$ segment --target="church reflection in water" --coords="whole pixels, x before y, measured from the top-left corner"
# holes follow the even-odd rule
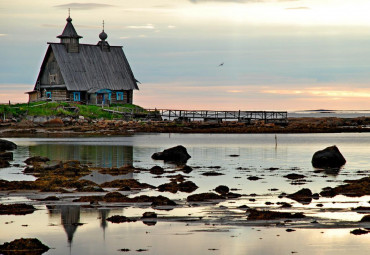
[[[43,156],[47,157],[52,160],[60,160],[64,161],[71,160],[77,160],[84,164],[88,164],[95,167],[105,167],[109,168],[114,167],[120,167],[126,165],[132,165],[133,161],[133,146],[104,145],[76,144],[57,144],[46,143],[42,144],[38,144],[34,146],[30,146],[30,156]]]
[[[48,205],[47,207],[49,215],[51,219],[56,219],[60,217],[60,222],[63,227],[65,232],[66,232],[68,244],[72,247],[73,238],[78,228],[84,224],[80,222],[80,216],[82,212],[86,217],[91,213],[95,218],[97,213],[100,220],[100,225],[103,231],[103,235],[105,235],[105,230],[107,227],[107,223],[106,219],[107,219],[111,210],[109,209],[100,209],[96,210],[86,211],[81,212],[81,207],[78,205]]]

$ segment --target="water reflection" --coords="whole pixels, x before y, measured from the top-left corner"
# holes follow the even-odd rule
[[[71,245],[73,240],[73,237],[77,229],[81,224],[80,223],[80,206],[74,205],[57,205],[53,206],[47,206],[47,208],[51,217],[55,217],[60,215],[61,219],[61,224],[63,227],[67,235],[67,239],[70,246]]]
[[[134,178],[134,174],[133,173],[129,173],[125,175],[116,175],[102,174],[97,171],[93,171],[92,173],[81,178],[81,179],[88,180],[100,185],[101,184],[106,182],[110,182],[114,180],[121,179],[132,179]]]
[[[90,164],[97,167],[120,167],[124,165],[132,165],[133,159],[133,146],[104,145],[96,144],[97,145],[63,144],[58,144],[44,143],[29,147],[30,152],[30,156],[45,156],[53,160],[77,160],[85,164]]]
[[[108,225],[107,222],[106,218],[107,219],[110,212],[110,210],[108,209],[100,209],[99,212],[99,216],[101,217],[99,217],[101,221],[100,225],[103,230],[103,237],[105,241],[105,231]]]

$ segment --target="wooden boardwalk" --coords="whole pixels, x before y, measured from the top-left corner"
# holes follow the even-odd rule
[[[199,110],[181,110],[159,109],[147,109],[147,111],[157,111],[162,118],[170,121],[176,119],[193,121],[197,120],[212,121],[236,121],[249,123],[252,121],[261,120],[267,123],[279,123],[283,124],[288,122],[287,111],[240,111],[221,111]]]
[[[266,123],[272,123],[285,124],[288,122],[287,111],[223,111],[201,110],[182,110],[160,109],[144,109],[140,111],[121,107],[117,107],[115,110],[111,109],[105,109],[103,110],[115,114],[119,114],[127,118],[146,118],[150,119],[154,117],[157,118],[159,117],[163,120],[174,121],[172,120],[189,121],[212,121],[216,122],[229,121],[235,121],[249,123],[253,121],[263,121]]]

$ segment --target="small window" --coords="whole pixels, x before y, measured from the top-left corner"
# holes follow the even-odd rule
[[[73,92],[73,97],[74,101],[80,101],[80,92]]]
[[[52,97],[52,92],[46,92],[46,97],[47,99],[51,99]]]
[[[116,97],[117,101],[123,101],[123,92],[116,92]]]
[[[56,76],[58,75],[55,74],[51,74],[53,75],[49,75],[49,78],[50,84],[56,84],[56,80],[57,80]]]

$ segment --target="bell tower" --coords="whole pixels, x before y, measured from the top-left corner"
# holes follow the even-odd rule
[[[69,15],[67,19],[66,18],[67,23],[61,35],[57,36],[57,38],[60,38],[60,43],[64,44],[66,48],[68,53],[78,53],[79,51],[79,39],[83,37],[81,36],[79,36],[76,31],[72,23],[72,19],[70,16],[70,9],[69,11]]]

